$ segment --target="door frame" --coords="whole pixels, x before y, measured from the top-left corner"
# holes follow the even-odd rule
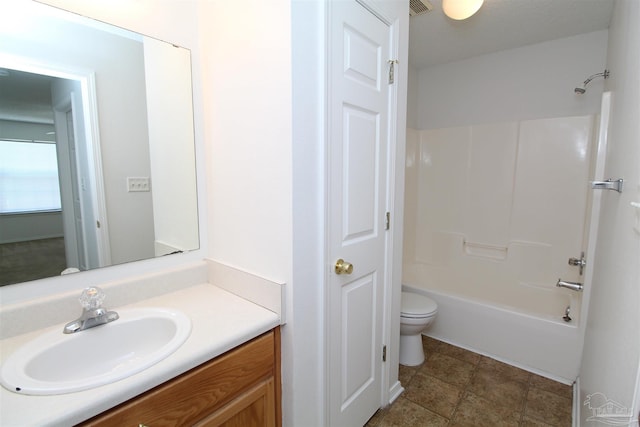
[[[70,93],[66,93],[62,102],[53,106],[54,114],[54,124],[56,131],[56,149],[58,164],[58,172],[59,176],[65,250],[67,267],[73,267],[81,269],[86,265],[86,240],[83,229],[79,232],[75,224],[75,218],[79,215],[84,218],[83,206],[79,207],[80,213],[78,213],[74,201],[74,196],[79,190],[78,186],[77,171],[78,162],[77,151],[71,152],[69,145],[69,136],[67,130],[66,117],[69,112],[74,113]],[[76,174],[73,173],[75,162],[76,168]]]
[[[107,217],[107,213],[100,143],[100,136],[98,122],[97,95],[95,83],[95,75],[93,71],[82,69],[75,69],[57,64],[45,63],[34,58],[3,54],[0,54],[0,67],[63,79],[78,81],[81,88],[81,94],[82,110],[81,114],[74,112],[74,125],[77,129],[76,119],[83,121],[84,127],[83,137],[87,154],[87,164],[79,165],[81,170],[87,171],[87,180],[83,183],[77,183],[78,186],[84,185],[88,190],[91,200],[91,209],[94,213],[95,221],[99,221],[100,226],[88,227],[85,223],[84,230],[93,230],[96,245],[95,252],[96,258],[91,268],[111,265],[111,258]],[[63,209],[74,209],[65,205]]]

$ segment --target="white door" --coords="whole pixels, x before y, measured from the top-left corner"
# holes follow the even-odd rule
[[[385,246],[386,240],[385,221],[387,186],[387,161],[389,141],[389,93],[393,87],[389,83],[390,27],[355,1],[330,2],[329,89],[329,228],[328,255],[331,265],[328,294],[328,383],[331,426],[362,426],[381,405],[382,387],[382,335],[383,299],[385,283]],[[334,265],[339,258],[353,266],[352,273],[337,274]]]

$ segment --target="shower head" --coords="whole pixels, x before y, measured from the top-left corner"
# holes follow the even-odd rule
[[[580,95],[585,93],[586,91],[586,86],[594,79],[598,77],[602,77],[606,80],[609,76],[609,70],[604,69],[606,70],[603,71],[605,72],[597,73],[587,78],[583,83],[583,87],[581,88],[576,87],[574,90],[575,94],[579,94]]]

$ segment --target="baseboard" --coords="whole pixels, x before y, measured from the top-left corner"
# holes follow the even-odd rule
[[[575,382],[573,384],[573,391],[572,414],[572,427],[579,427],[580,415],[580,389],[579,385],[580,381],[580,377],[577,377]]]
[[[390,388],[389,393],[390,398],[388,403],[389,405],[393,403],[404,391],[404,389],[401,384],[400,381],[396,381],[396,383]]]

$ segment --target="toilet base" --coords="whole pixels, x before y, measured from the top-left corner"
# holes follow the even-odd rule
[[[422,342],[421,333],[413,335],[400,335],[400,340],[399,363],[405,366],[416,366],[421,364],[424,362],[425,358]]]

